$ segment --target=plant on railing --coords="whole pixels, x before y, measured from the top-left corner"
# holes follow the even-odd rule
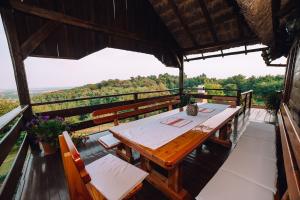
[[[271,114],[276,115],[276,114],[278,111],[280,107],[281,99],[281,94],[277,92],[274,92],[270,93],[270,94],[266,96],[265,100],[266,110]]]
[[[48,117],[50,116],[40,116],[34,118],[29,122],[26,125],[28,133],[36,135],[39,142],[42,144],[45,156],[46,155],[53,154],[58,148],[59,146],[58,141],[58,137],[62,132],[67,130],[69,129],[68,125],[63,118],[59,117],[53,118]]]

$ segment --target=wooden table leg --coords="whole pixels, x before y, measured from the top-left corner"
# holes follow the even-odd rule
[[[124,144],[121,144],[117,146],[117,149],[116,154],[121,158],[125,160],[130,163],[132,163],[134,160],[132,152],[132,149],[131,148]]]
[[[158,172],[152,168],[151,164],[152,164],[149,160],[142,156],[141,157],[141,168],[149,173],[149,174],[146,179],[149,183],[165,194],[168,198],[175,200],[182,200],[190,198],[187,192],[187,191],[183,189],[182,184],[182,172],[181,165],[175,166],[175,168],[168,170],[168,177],[166,177]]]
[[[219,137],[215,137],[215,136],[210,137],[210,141],[212,141],[213,142],[221,145],[228,148],[231,148],[232,144],[232,142],[230,140],[230,136],[229,129],[231,125],[231,124],[228,123],[226,124],[222,127],[220,128],[219,133]]]

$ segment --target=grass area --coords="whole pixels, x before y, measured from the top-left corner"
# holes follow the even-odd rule
[[[14,161],[16,156],[19,149],[19,147],[18,146],[14,146],[13,148],[0,167],[0,184],[2,184],[6,176],[10,170]]]

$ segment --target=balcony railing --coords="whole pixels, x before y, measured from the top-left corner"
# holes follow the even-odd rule
[[[100,99],[116,100],[114,102],[86,105],[86,103],[82,106],[78,106],[70,108],[51,110],[40,112],[36,112],[37,115],[46,115],[52,117],[60,116],[61,117],[68,117],[89,114],[96,110],[111,108],[118,106],[123,106],[150,101],[157,103],[160,103],[162,99],[170,99],[179,96],[179,89],[175,89],[171,90],[151,91],[108,95],[104,96],[80,98],[65,100],[60,100],[49,102],[44,102],[34,103],[30,105],[33,109],[40,106],[59,105],[67,104],[73,102],[79,102]],[[2,132],[6,131],[5,135],[0,142],[0,165],[3,163],[17,142],[22,130],[24,122],[23,114],[30,106],[23,106],[15,109],[1,117],[0,118],[0,131]],[[18,185],[18,182],[22,174],[22,171],[28,150],[29,145],[27,136],[25,136],[20,147],[10,170],[1,186],[0,193],[0,199],[11,199],[15,192]],[[233,95],[201,94],[192,92],[200,88],[191,88],[185,89],[185,93],[197,98],[208,99],[215,99],[227,101],[232,101],[239,105],[243,106],[241,113],[244,113],[251,108],[252,96],[252,91],[243,92],[242,94],[240,90],[208,89],[204,89],[207,91],[223,91],[224,93],[233,92]],[[71,130],[74,131],[92,127],[95,126],[92,119],[86,120],[71,124]],[[155,110],[144,109],[139,112],[131,112],[135,114],[125,114],[121,119],[135,118],[142,114],[155,111],[161,110],[162,106],[157,106]],[[112,119],[102,123],[109,123],[114,121],[113,117]],[[126,100],[119,100],[120,98],[126,96]]]
[[[0,117],[0,132],[5,133],[0,142],[0,167],[6,159],[17,142],[17,141],[20,136],[22,129],[24,120],[23,119],[23,114],[29,106],[21,106],[16,108],[8,113]],[[1,186],[0,193],[0,199],[12,199],[13,196],[17,188],[19,180],[22,174],[22,171],[28,150],[29,145],[26,134],[14,159],[13,163]]]

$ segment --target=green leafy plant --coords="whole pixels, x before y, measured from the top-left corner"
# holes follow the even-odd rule
[[[280,107],[281,99],[281,94],[277,92],[273,92],[269,94],[268,94],[265,99],[266,110],[270,113],[274,115],[277,113]]]
[[[75,133],[71,134],[71,136],[72,140],[76,147],[80,147],[86,143],[86,142],[89,138],[86,134],[80,133]]]
[[[39,141],[42,142],[46,143],[56,148],[59,146],[58,141],[58,136],[64,131],[68,130],[69,128],[67,124],[64,120],[64,119],[59,117],[53,118],[48,117],[50,116],[41,116],[37,118],[35,118],[26,124],[27,130],[30,134],[36,134]]]

